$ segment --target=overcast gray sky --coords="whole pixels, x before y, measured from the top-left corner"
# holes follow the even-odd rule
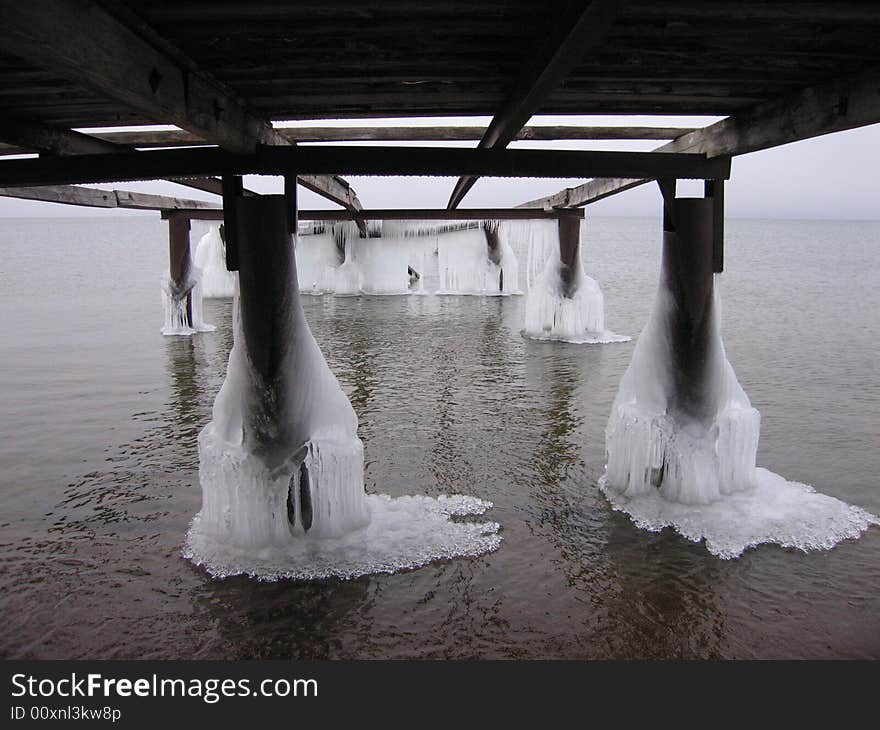
[[[727,216],[757,218],[880,219],[880,124],[812,139],[734,158],[726,199]],[[451,178],[348,177],[366,208],[444,208],[455,181]],[[461,207],[508,207],[582,183],[584,179],[513,179],[481,178],[465,199]],[[588,215],[639,216],[657,215],[660,195],[655,185],[646,185],[588,206]],[[533,118],[531,124],[704,126],[718,118],[703,117],[544,117]],[[11,217],[134,215],[143,213],[94,209],[0,198],[0,216]],[[626,142],[592,142],[516,143],[516,147],[547,148],[652,150],[662,141]],[[302,122],[304,126],[336,124],[346,126],[441,124],[487,125],[488,117],[457,120],[364,120],[333,122]],[[214,196],[165,182],[104,185],[183,197],[219,200]],[[248,177],[246,185],[261,192],[280,192],[279,179]],[[301,208],[328,208],[334,205],[307,190],[300,190]],[[697,194],[697,184],[681,185],[682,194]],[[471,146],[475,143],[460,143],[454,146]]]

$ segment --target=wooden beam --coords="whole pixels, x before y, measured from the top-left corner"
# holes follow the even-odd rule
[[[586,174],[601,178],[619,175],[648,178],[663,177],[707,179],[725,179],[729,176],[730,158],[708,159],[704,154],[684,154],[598,151],[332,146],[271,147],[259,147],[255,154],[237,154],[214,148],[203,148],[101,155],[86,155],[58,158],[11,160],[0,163],[0,186],[19,186],[127,181],[175,177],[255,174],[282,175],[297,172],[301,180],[304,175],[324,175],[339,171],[360,175],[412,175],[445,176],[464,175],[510,177],[573,177]]]
[[[712,158],[745,154],[797,141],[880,122],[880,65],[855,74],[803,89],[774,100],[757,105],[700,130],[690,132],[656,149],[656,153],[702,153]],[[522,207],[552,207],[585,205],[649,182],[651,178],[621,177],[606,179],[595,179],[574,188],[569,188],[553,195],[523,203]]]
[[[134,147],[109,141],[96,137],[71,130],[24,119],[5,116],[0,119],[0,139],[43,154],[58,155],[104,154],[134,151]],[[200,179],[168,180],[181,185],[214,194],[222,194],[222,187],[219,179]]]
[[[463,126],[459,127],[315,127],[283,128],[275,130],[289,142],[409,141],[479,141],[485,131],[484,127]],[[659,140],[674,139],[696,129],[674,127],[617,126],[526,126],[515,136],[514,141],[607,140]],[[184,130],[90,132],[81,136],[136,148],[148,148],[205,145],[204,140]],[[22,143],[0,147],[0,156],[38,151],[37,147]],[[5,126],[0,120],[0,131]]]
[[[180,209],[201,211],[216,208],[213,204],[201,201],[119,190],[101,190],[93,188],[72,185],[70,186],[9,187],[0,188],[0,197],[7,197],[80,206],[104,208],[119,208],[153,210],[167,210]]]
[[[276,132],[270,123],[254,114],[242,101],[142,22],[135,31],[93,0],[42,0],[38,2],[22,3],[15,0],[0,0],[1,49],[137,110],[162,123],[172,123],[211,143],[238,153],[253,152],[259,144],[288,145],[288,141]],[[337,181],[316,178],[309,181],[311,189],[354,210],[361,207],[353,190]],[[136,18],[120,7],[115,11],[129,19]]]
[[[486,220],[540,220],[568,218],[581,219],[585,217],[583,209],[553,209],[549,210],[517,208],[482,208],[478,209],[366,209],[356,213],[344,210],[298,210],[298,220],[321,221],[368,220],[435,220],[439,221]],[[224,211],[218,209],[176,210],[174,215],[187,215],[194,220],[224,220]]]
[[[620,0],[592,0],[586,8],[579,9],[574,17],[563,17],[557,25],[558,31],[534,57],[500,110],[495,114],[477,146],[482,149],[505,148],[573,68],[604,39],[623,4]],[[447,206],[451,209],[456,208],[478,178],[474,176],[463,176],[456,183]]]

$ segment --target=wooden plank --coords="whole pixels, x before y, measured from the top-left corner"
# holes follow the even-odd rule
[[[162,123],[172,123],[210,142],[239,153],[253,152],[258,144],[289,144],[285,138],[277,134],[269,122],[255,115],[238,98],[179,51],[157,37],[146,24],[141,23],[136,32],[122,23],[97,3],[87,0],[44,0],[24,4],[15,0],[0,0],[0,25],[3,29],[0,45],[4,51],[18,56],[135,109]],[[338,180],[316,178],[308,181],[314,190],[334,201],[355,208],[361,207],[353,191],[340,185]],[[116,12],[125,15],[125,9],[120,7]]]
[[[585,217],[583,209],[532,209],[480,208],[476,209],[365,209],[356,213],[345,210],[298,210],[298,220],[321,221],[366,220],[435,220],[439,221],[486,220],[540,220],[568,218],[582,219]],[[181,215],[185,214],[194,220],[224,220],[223,210],[198,209],[189,211],[181,210],[174,214]]]
[[[413,175],[446,176],[467,175],[505,177],[607,177],[617,175],[651,178],[659,176],[704,179],[726,179],[729,175],[729,158],[710,159],[702,154],[597,151],[388,147],[320,146],[270,147],[259,147],[256,154],[245,155],[214,148],[202,148],[102,155],[87,155],[58,158],[8,160],[0,163],[0,186],[20,186],[125,181],[176,177],[254,174],[283,175],[295,171],[301,179],[305,175],[326,175],[338,171],[359,175]]]
[[[70,186],[8,187],[0,188],[0,196],[46,202],[50,202],[89,207],[138,209],[149,210],[171,210],[175,209],[194,210],[204,210],[217,209],[216,205],[201,201],[119,190],[101,190],[93,188],[72,185]]]
[[[544,50],[538,53],[518,81],[502,107],[493,117],[478,145],[482,149],[505,148],[571,70],[604,39],[624,3],[619,0],[594,0],[584,9],[580,9],[575,17],[563,17],[557,26],[561,34],[549,39]],[[465,176],[458,179],[447,206],[452,209],[456,208],[478,178],[474,176]]]
[[[861,24],[865,23],[878,24],[880,20],[876,6],[869,2],[850,2],[843,0],[832,2],[775,2],[745,3],[740,0],[713,0],[712,4],[700,0],[667,0],[662,3],[632,0],[628,5],[628,15],[639,18],[648,18],[667,21],[697,18],[703,20],[727,22],[757,21],[835,24],[848,23]]]
[[[2,44],[4,50],[125,104],[163,122],[176,124],[226,148],[243,152],[252,151],[257,143],[271,141],[265,124],[248,112],[243,105],[210,78],[182,66],[120,23],[96,3],[83,1],[43,0],[38,3],[21,3],[14,0],[3,0],[0,4],[0,24],[4,29]]]
[[[478,141],[485,131],[484,127],[469,126],[455,127],[315,127],[281,128],[276,131],[291,142],[409,141]],[[607,126],[548,126],[525,126],[516,136],[514,141],[609,140],[660,140],[673,139],[696,129],[692,127]],[[81,136],[136,148],[168,147],[206,145],[204,140],[185,130],[90,132]],[[38,149],[21,143],[17,146],[0,144],[0,156],[32,152]]]
[[[874,66],[856,74],[806,88],[771,101],[760,104],[700,130],[690,132],[655,150],[659,153],[704,153],[710,158],[740,155],[797,141],[880,122],[880,67]],[[632,176],[619,176],[613,179],[596,179],[574,188],[569,188],[553,195],[523,203],[523,207],[579,206],[591,203],[646,183],[649,179]]]
[[[24,119],[7,116],[0,118],[0,139],[43,154],[60,155],[100,154],[118,153],[125,151],[134,151],[134,147],[109,141],[76,131]],[[219,179],[207,179],[169,180],[180,185],[215,194],[222,194],[222,187]]]

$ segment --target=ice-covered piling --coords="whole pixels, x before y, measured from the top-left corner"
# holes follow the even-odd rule
[[[576,343],[602,343],[624,341],[630,339],[605,330],[604,298],[598,283],[585,273],[581,257],[580,234],[580,219],[572,216],[559,218],[554,245],[547,245],[544,237],[539,237],[533,246],[530,239],[530,270],[541,271],[531,281],[527,295],[524,334],[533,339],[566,341]],[[543,266],[537,264],[543,256]]]
[[[227,270],[226,265],[225,246],[221,233],[221,225],[210,226],[209,231],[200,239],[194,254],[194,264],[201,272],[200,279],[202,298],[233,298],[235,289],[235,274]]]
[[[487,221],[479,226],[444,232],[438,239],[438,256],[439,294],[492,295],[503,295],[520,294],[518,262],[512,248],[497,221]]]
[[[711,209],[703,199],[677,199],[676,230],[664,231],[660,282],[652,314],[637,343],[630,366],[623,377],[607,428],[607,485],[630,497],[658,490],[663,498],[687,504],[709,504],[725,494],[753,488],[760,418],[740,386],[724,351],[720,334],[712,263],[711,232]]]
[[[190,335],[196,332],[211,331],[215,328],[205,323],[202,316],[202,301],[201,270],[192,263],[190,251],[190,222],[187,217],[172,214],[169,218],[169,274],[161,279],[161,287],[164,315],[164,322],[161,332],[165,335]]]
[[[689,540],[704,540],[710,552],[724,558],[736,557],[749,547],[767,542],[803,549],[828,549],[843,539],[856,537],[879,518],[755,466],[761,419],[741,387],[726,356],[720,333],[720,308],[713,275],[711,201],[703,199],[675,199],[674,217],[665,224],[660,281],[653,309],[620,384],[606,428],[606,471],[600,486],[615,508],[627,512],[638,526],[655,531],[670,525]]]
[[[234,312],[234,341],[225,380],[213,407],[213,418],[200,435],[200,475],[203,491],[203,507],[195,530],[210,539],[244,548],[289,541],[295,534],[337,535],[364,525],[368,520],[363,484],[363,449],[356,433],[358,420],[311,334],[300,302],[291,236],[287,229],[286,200],[281,195],[237,199],[239,286]]]
[[[498,524],[449,520],[482,513],[492,504],[468,496],[392,498],[365,494],[363,479],[363,446],[357,435],[357,416],[323,357],[304,317],[288,220],[289,198],[280,195],[235,199],[239,266],[238,287],[233,309],[234,341],[224,382],[214,404],[212,420],[199,435],[199,476],[202,489],[202,508],[189,529],[184,555],[217,576],[246,573],[262,579],[345,577],[417,567],[437,559],[484,553],[499,546]]]

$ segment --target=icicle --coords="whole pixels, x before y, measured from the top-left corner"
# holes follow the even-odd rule
[[[225,246],[220,234],[220,226],[212,226],[207,233],[200,239],[194,254],[194,265],[201,270],[201,289],[203,298],[230,298],[234,295],[235,283],[235,274],[227,270],[225,258]]]
[[[486,222],[475,228],[467,228],[463,230],[451,230],[438,237],[439,294],[498,295],[520,294],[518,263],[507,236],[502,232],[497,222]]]

